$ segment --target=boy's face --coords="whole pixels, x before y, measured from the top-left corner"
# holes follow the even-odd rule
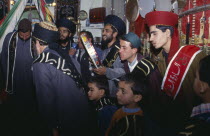
[[[88,92],[88,96],[89,100],[96,100],[96,101],[100,99],[102,97],[103,97],[104,92],[103,91],[103,90],[98,88],[95,83],[88,83],[89,91]]]
[[[128,108],[132,105],[136,103],[135,100],[135,94],[134,96],[132,89],[131,91],[132,84],[129,84],[124,81],[120,81],[118,84],[118,90],[116,96],[117,94],[117,99],[119,104],[122,105],[123,105]]]
[[[120,50],[119,51],[121,60],[126,60],[131,63],[135,57],[137,52],[137,48],[131,48],[131,43],[124,40],[120,40]]]

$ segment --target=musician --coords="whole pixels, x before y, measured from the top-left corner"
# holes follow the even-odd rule
[[[161,89],[169,96],[174,99],[169,107],[166,111],[165,122],[165,127],[169,127],[171,130],[171,132],[176,132],[176,130],[183,125],[184,120],[188,118],[193,107],[198,100],[193,90],[193,81],[195,77],[196,70],[199,65],[198,64],[200,59],[205,56],[201,50],[197,47],[193,45],[189,45],[182,47],[179,46],[179,37],[177,28],[178,20],[178,15],[171,12],[163,11],[154,11],[147,13],[145,19],[150,31],[150,41],[155,49],[162,49],[161,51],[154,59],[161,73],[164,78],[162,82],[162,85]]]
[[[58,42],[59,46],[60,45],[57,50],[62,56],[64,56],[69,53],[70,47],[71,49],[73,42],[74,44],[73,37],[76,31],[76,27],[75,23],[74,23],[68,19],[63,18],[59,20],[58,20],[57,24],[58,30],[60,34]]]
[[[102,64],[103,66],[97,69],[93,69],[93,71],[99,75],[105,75],[107,78],[109,82],[109,88],[111,97],[112,96],[116,96],[116,92],[117,90],[115,80],[116,79],[124,75],[125,73],[123,64],[120,59],[119,54],[119,37],[124,34],[125,34],[126,30],[126,27],[124,21],[120,18],[114,15],[107,15],[104,22],[104,26],[102,34],[102,38],[101,45],[106,48],[103,50],[102,59]]]

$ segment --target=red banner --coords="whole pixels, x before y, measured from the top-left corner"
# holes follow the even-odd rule
[[[201,51],[199,47],[193,45],[189,45],[187,46],[183,46],[179,49],[170,62],[166,70],[166,72],[164,76],[162,84],[161,89],[169,95],[175,98],[179,92],[183,81],[184,81],[186,74],[187,73],[190,66],[196,55]]]

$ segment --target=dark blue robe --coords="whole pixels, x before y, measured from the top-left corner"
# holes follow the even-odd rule
[[[46,119],[50,128],[54,128],[59,127],[62,135],[68,135],[72,134],[81,135],[86,132],[84,131],[87,129],[86,125],[88,118],[88,103],[87,98],[85,94],[81,89],[77,87],[75,81],[69,76],[65,74],[60,70],[57,69],[52,65],[48,63],[40,63],[38,62],[33,64],[33,69],[34,83],[36,87],[36,92],[38,103],[39,110],[44,118]],[[49,52],[54,54],[60,56],[56,51],[46,48],[43,52]]]
[[[33,84],[32,69],[31,71],[33,61],[31,49],[30,45],[31,41],[30,40],[24,41],[22,41],[17,35],[16,39],[17,43],[16,44],[16,55],[14,59],[15,64],[14,65],[14,71],[12,81],[13,81],[12,90],[12,94],[7,93],[7,100],[3,102],[2,107],[5,109],[2,109],[1,113],[2,113],[1,117],[2,117],[1,121],[2,127],[0,125],[0,131],[2,135],[20,135],[24,136],[29,134],[30,130],[34,130],[33,133],[35,135],[41,135],[36,133],[39,128],[40,124],[37,124],[39,119],[37,115],[36,104],[35,92],[35,88]],[[4,88],[5,88],[7,78],[8,51],[8,47],[10,39],[13,33],[9,33],[6,37],[4,41],[2,50],[1,55],[1,65],[3,78]]]
[[[13,106],[19,110],[20,111],[21,110],[25,111],[29,110],[34,107],[33,106],[35,102],[35,96],[33,83],[32,72],[31,68],[32,66],[33,61],[31,49],[30,45],[31,41],[30,40],[24,41],[17,37],[16,52],[14,68],[13,81],[13,94],[10,94],[8,99],[9,101],[8,102],[16,106]],[[3,78],[5,84],[6,82],[7,76],[8,50],[8,46],[12,33],[9,33],[6,37],[4,41],[4,42],[1,55],[1,63]]]

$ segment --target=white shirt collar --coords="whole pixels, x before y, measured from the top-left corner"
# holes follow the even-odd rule
[[[131,73],[137,64],[138,64],[137,56],[136,54],[135,60],[134,58],[133,62],[129,63],[128,61],[128,66]]]

